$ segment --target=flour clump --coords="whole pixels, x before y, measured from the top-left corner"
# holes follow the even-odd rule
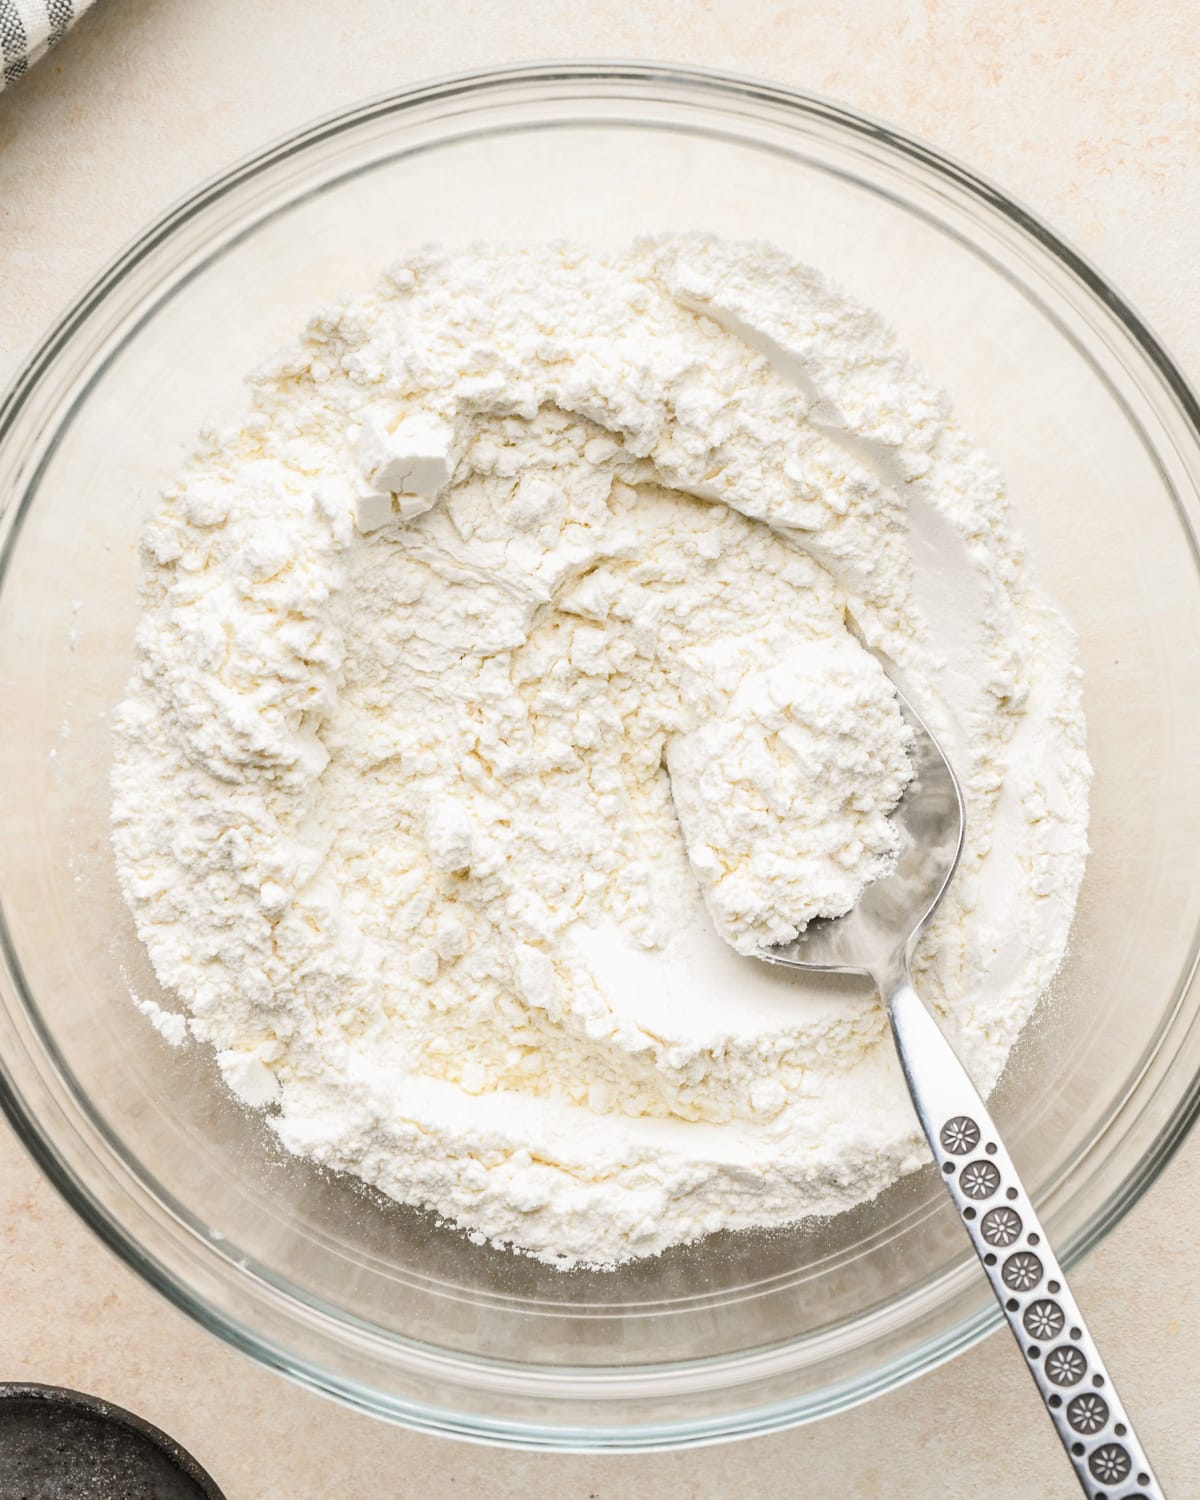
[[[122,887],[159,978],[192,1037],[211,1046],[229,1087],[266,1115],[285,1146],[486,1237],[561,1265],[621,1262],[719,1229],[781,1224],[861,1202],[923,1158],[879,1001],[862,990],[784,975],[741,956],[849,909],[898,852],[892,814],[911,776],[911,739],[888,675],[898,677],[945,745],[965,788],[969,831],[960,872],[917,956],[918,980],[980,1086],[987,1088],[1062,957],[1086,854],[1088,772],[1074,636],[1030,579],[1000,477],[879,317],[772,248],[685,235],[603,253],[560,244],[414,253],[368,294],[321,310],[295,348],[254,376],[252,411],[234,431],[208,435],[147,523],[136,668],[117,716],[112,836]]]

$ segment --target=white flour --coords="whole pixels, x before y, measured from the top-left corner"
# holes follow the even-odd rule
[[[1027,577],[999,477],[877,317],[771,249],[689,236],[602,256],[563,246],[414,255],[369,296],[321,312],[296,350],[255,377],[254,411],[238,433],[208,437],[147,528],[138,667],[118,717],[113,820],[118,871],[157,974],[242,1099],[265,1107],[284,1144],[488,1237],[560,1263],[616,1262],[721,1228],[779,1224],[865,1199],[924,1158],[878,1002],[856,984],[793,977],[734,954],[788,938],[813,915],[842,913],[895,856],[890,814],[908,779],[908,734],[877,656],[886,657],[944,741],[967,790],[970,832],[961,871],[920,955],[918,982],[985,1089],[1062,957],[1086,853],[1087,764],[1073,636]]]

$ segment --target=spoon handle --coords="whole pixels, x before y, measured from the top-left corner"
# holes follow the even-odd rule
[[[912,1099],[936,1163],[1088,1500],[1163,1500],[1163,1493],[1068,1287],[1064,1275],[990,1115],[951,1046],[905,974],[887,998],[892,1029]]]

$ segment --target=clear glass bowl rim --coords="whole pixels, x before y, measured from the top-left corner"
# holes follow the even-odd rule
[[[1200,404],[1173,359],[1143,319],[1088,260],[1011,196],[955,159],[862,112],[787,86],[721,70],[640,61],[572,59],[455,73],[375,97],[316,120],[210,178],[152,222],[81,293],[29,354],[0,401],[0,452],[79,331],[144,259],[225,194],[322,142],[375,118],[401,114],[429,103],[456,100],[465,107],[524,90],[599,89],[633,101],[746,106],[772,112],[777,122],[813,119],[890,152],[999,216],[1066,271],[1078,290],[1119,326],[1149,367],[1194,442],[1200,447]],[[971,1348],[1001,1323],[1001,1315],[990,1299],[949,1330],[856,1378],[795,1399],[709,1417],[636,1427],[541,1425],[485,1417],[391,1398],[310,1364],[240,1325],[161,1267],[88,1188],[56,1145],[52,1132],[28,1105],[4,1055],[0,1053],[0,1106],[33,1159],[75,1212],[136,1273],[201,1325],[258,1361],[352,1406],[413,1428],[478,1441],[532,1449],[652,1451],[735,1439],[815,1420],[880,1395]],[[1184,1140],[1200,1110],[1199,1072],[1181,1088],[1178,1102],[1148,1149],[1076,1235],[1060,1246],[1061,1260],[1069,1268],[1098,1244],[1152,1185]],[[9,564],[22,514],[36,486],[36,474],[14,512],[0,516],[0,585]],[[1196,942],[1176,999],[1177,1011],[1196,983],[1200,941]],[[20,964],[1,918],[0,945],[20,988]],[[642,1367],[637,1374],[650,1377],[686,1367]],[[1187,515],[1180,517],[1197,557],[1197,536]],[[532,1385],[540,1385],[542,1371],[526,1366]],[[428,1346],[437,1362],[459,1359]],[[591,1368],[586,1376],[601,1382],[605,1372]],[[545,1372],[552,1380],[568,1373],[558,1368]],[[748,1359],[740,1356],[722,1362],[731,1367]]]

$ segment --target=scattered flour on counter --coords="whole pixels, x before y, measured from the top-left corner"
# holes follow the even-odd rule
[[[970,822],[961,870],[918,956],[918,980],[979,1083],[987,1089],[1062,956],[1086,856],[1087,766],[1074,636],[1029,578],[1000,477],[877,316],[771,248],[688,235],[603,254],[563,245],[420,252],[394,267],[374,293],[320,311],[297,347],[254,377],[252,410],[238,431],[207,436],[146,527],[137,666],[115,723],[113,839],[121,883],[158,976],[187,1019],[140,1004],[171,1041],[189,1034],[212,1046],[229,1087],[267,1115],[285,1146],[553,1264],[615,1263],[720,1229],[781,1224],[858,1203],[924,1159],[878,999],[858,983],[791,975],[738,956],[849,908],[897,853],[891,814],[910,777],[909,737],[881,658],[934,725],[964,783]]]

